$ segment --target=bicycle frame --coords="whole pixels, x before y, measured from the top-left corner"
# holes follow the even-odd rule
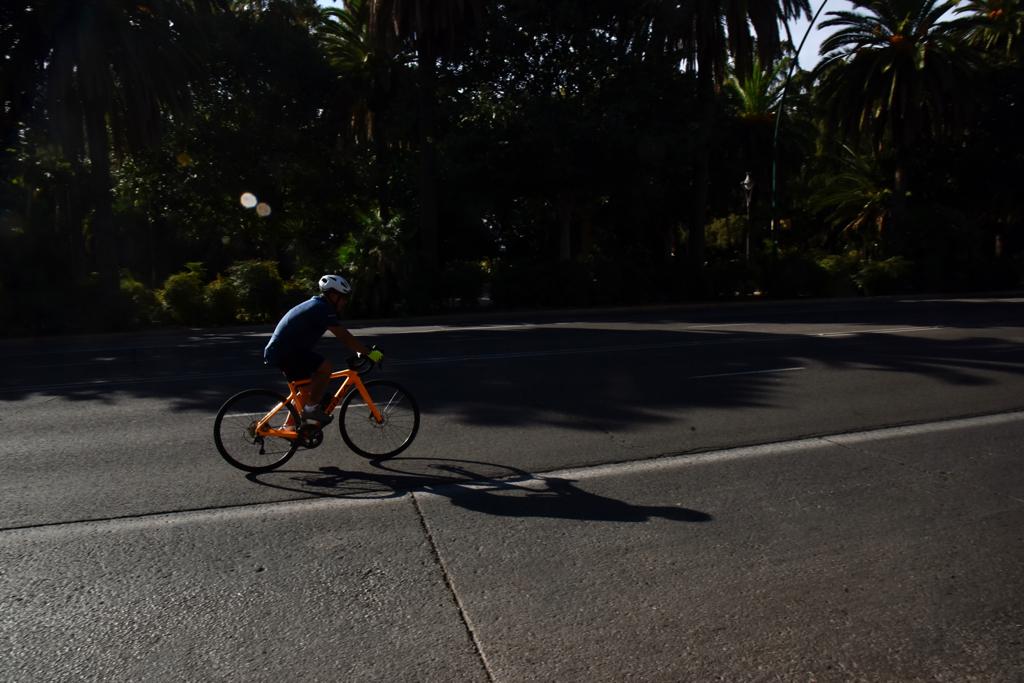
[[[383,416],[367,392],[358,372],[354,370],[341,370],[330,373],[330,380],[344,379],[331,399],[324,407],[324,413],[331,414],[345,397],[353,390],[357,390],[366,402],[374,419],[379,424],[384,422]],[[301,387],[309,384],[311,380],[307,379],[296,382],[288,382],[289,394],[285,401],[278,404],[265,415],[256,425],[256,434],[263,436],[270,436],[292,440],[298,438],[298,432],[294,427],[281,429],[268,426],[269,422],[289,403],[293,403],[301,416],[304,405],[302,399],[300,391]]]

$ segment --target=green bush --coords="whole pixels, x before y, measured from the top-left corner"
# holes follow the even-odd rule
[[[316,293],[311,285],[312,279],[305,277],[297,277],[290,280],[284,284],[282,300],[282,310],[289,309],[300,303],[307,300]]]
[[[439,273],[426,270],[418,263],[415,249],[407,249],[403,234],[403,217],[397,216],[385,222],[377,212],[370,212],[357,215],[359,225],[337,252],[338,272],[348,278],[355,288],[350,307],[350,314],[375,316],[388,314],[397,310],[406,313],[422,313],[433,309],[438,293]]]
[[[118,326],[133,328],[148,326],[155,322],[160,312],[160,303],[157,295],[142,283],[135,279],[129,274],[124,274],[120,280],[120,299],[118,303]]]
[[[240,304],[239,319],[248,322],[270,322],[276,320],[282,311],[284,284],[275,261],[248,260],[234,264],[227,270],[227,278],[234,287]]]
[[[870,296],[899,293],[905,291],[910,288],[913,269],[911,262],[901,256],[895,256],[884,260],[865,263],[854,277],[855,281],[865,294]]]
[[[861,266],[860,256],[857,252],[853,251],[843,254],[833,254],[822,257],[818,261],[819,266],[827,273],[828,278],[827,293],[833,296],[855,296],[860,292],[854,278]]]
[[[749,226],[745,216],[733,214],[727,216],[713,219],[708,224],[705,230],[706,248],[710,251],[732,251],[741,254],[745,249],[745,244]]]
[[[225,278],[218,276],[215,280],[207,284],[204,289],[203,297],[207,320],[216,325],[226,325],[236,322],[238,299],[233,284]]]
[[[172,321],[186,325],[197,325],[202,322],[204,311],[204,289],[202,279],[196,271],[189,271],[168,276],[160,293],[164,308]]]

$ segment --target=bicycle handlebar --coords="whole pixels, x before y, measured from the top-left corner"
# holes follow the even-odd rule
[[[349,368],[361,374],[366,374],[376,369],[378,364],[373,363],[367,356],[358,353],[349,357],[346,362]]]

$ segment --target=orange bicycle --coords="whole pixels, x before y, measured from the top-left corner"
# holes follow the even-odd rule
[[[260,389],[245,390],[229,398],[220,409],[214,422],[214,439],[218,450],[227,462],[240,469],[251,472],[265,472],[281,466],[291,458],[299,447],[310,449],[320,446],[324,437],[322,427],[312,424],[303,425],[300,417],[303,407],[299,388],[310,380],[288,383],[289,393],[287,397],[270,390]],[[392,457],[409,447],[418,432],[420,415],[415,399],[398,383],[387,380],[362,380],[359,373],[373,367],[366,358],[358,357],[349,360],[349,369],[333,372],[330,378],[344,380],[323,410],[329,415],[340,405],[338,424],[342,438],[348,447],[360,455],[375,460]]]

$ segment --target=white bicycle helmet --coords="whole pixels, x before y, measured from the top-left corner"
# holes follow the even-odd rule
[[[352,291],[352,287],[346,279],[338,275],[328,274],[321,277],[319,281],[319,288],[322,293],[330,291],[335,291],[344,295],[349,295]]]

